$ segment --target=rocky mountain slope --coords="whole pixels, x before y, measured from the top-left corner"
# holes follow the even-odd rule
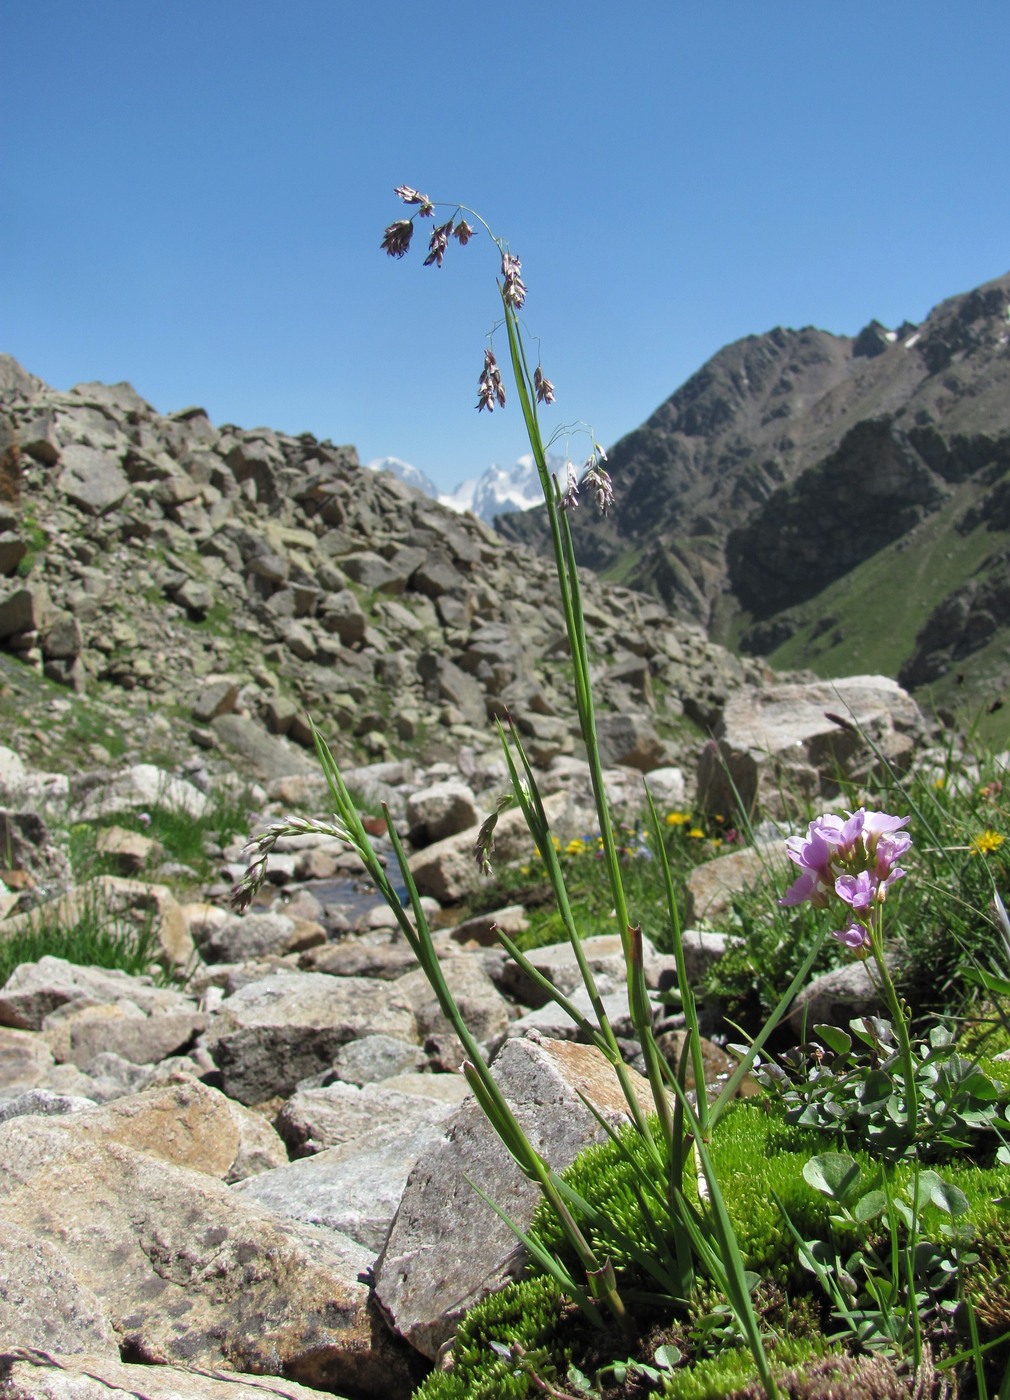
[[[577,747],[565,678],[563,626],[548,565],[526,550],[506,543],[475,518],[451,513],[385,474],[361,469],[354,449],[257,428],[215,427],[199,408],[161,416],[128,385],[88,384],[57,393],[4,356],[0,361],[0,420],[5,436],[0,495],[0,715],[10,742],[29,760],[77,764],[124,756],[174,762],[198,749],[263,777],[292,771],[289,741],[310,745],[310,714],[343,758],[438,757],[497,750],[494,718],[511,712],[538,764]],[[597,639],[602,732],[606,758],[646,767],[680,758],[709,732],[729,694],[765,673],[757,662],[742,663],[708,641],[697,623],[675,622],[655,598],[587,579],[587,617]]]
[[[577,546],[583,560],[606,576],[652,592],[738,649],[835,676],[872,664],[918,687],[929,685],[949,702],[964,684],[978,703],[990,703],[1010,684],[1007,497],[1010,451],[1010,274],[941,303],[920,327],[904,324],[893,332],[874,322],[854,339],[811,328],[773,331],[726,346],[609,455],[619,506],[607,519],[582,526]],[[544,545],[542,511],[498,521],[503,537]],[[871,641],[860,653],[858,634],[870,627],[891,634],[885,648]],[[899,628],[880,603],[904,598]],[[910,561],[914,560],[915,599],[905,599]]]

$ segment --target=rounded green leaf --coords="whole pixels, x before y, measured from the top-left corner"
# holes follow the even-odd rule
[[[814,1033],[833,1051],[837,1054],[843,1054],[850,1050],[852,1045],[852,1038],[846,1032],[835,1026],[820,1024],[814,1026]]]
[[[828,1152],[809,1159],[804,1165],[802,1175],[809,1185],[837,1202],[842,1203],[851,1196],[858,1181],[860,1170],[859,1163],[852,1157],[842,1153]]]

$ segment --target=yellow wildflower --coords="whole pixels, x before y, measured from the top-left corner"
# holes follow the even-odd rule
[[[986,829],[984,832],[972,838],[971,845],[971,853],[985,855],[994,852],[1000,848],[1004,842],[1004,836],[990,829]]]
[[[690,823],[691,819],[691,814],[677,811],[674,811],[667,814],[665,821],[668,826],[681,826]]]

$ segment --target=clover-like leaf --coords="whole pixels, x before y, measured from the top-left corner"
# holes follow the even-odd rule
[[[960,1188],[942,1179],[935,1171],[922,1171],[919,1175],[919,1201],[928,1201],[954,1218],[966,1214],[970,1208],[967,1197]],[[906,1189],[906,1195],[913,1200],[914,1185],[910,1184]]]
[[[654,1354],[654,1360],[657,1366],[664,1370],[672,1370],[679,1364],[683,1355],[682,1351],[675,1344],[664,1344],[657,1348]]]
[[[853,1208],[853,1214],[856,1221],[862,1224],[878,1217],[883,1213],[887,1205],[887,1199],[885,1193],[879,1189],[875,1189],[860,1197]]]
[[[805,1163],[801,1173],[810,1186],[840,1204],[844,1204],[853,1194],[859,1179],[860,1169],[858,1161],[847,1154],[828,1152],[811,1158]]]
[[[820,1024],[814,1026],[814,1033],[833,1051],[837,1054],[844,1054],[850,1050],[852,1045],[852,1039],[846,1032],[835,1026]]]

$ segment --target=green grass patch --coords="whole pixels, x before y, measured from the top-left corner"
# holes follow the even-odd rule
[[[160,950],[152,912],[137,914],[111,909],[97,897],[81,902],[69,921],[43,906],[30,926],[0,938],[0,986],[4,985],[18,964],[35,962],[45,956],[56,956],[77,965],[120,970],[131,975],[147,974],[157,960]]]

